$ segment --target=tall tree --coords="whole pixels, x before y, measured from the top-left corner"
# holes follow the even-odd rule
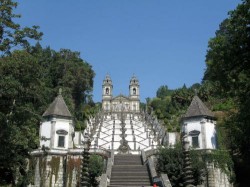
[[[169,90],[167,85],[163,85],[165,86],[160,86],[157,91],[156,94],[157,97],[163,99],[165,98],[163,97],[170,96],[172,92],[172,90]]]
[[[37,147],[37,131],[42,107],[46,102],[45,86],[42,81],[42,72],[37,60],[25,51],[15,51],[11,57],[0,58],[0,72],[1,76],[0,83],[0,124],[1,128],[0,135],[0,143],[1,147],[0,152],[0,184],[6,183],[10,183],[14,184],[16,174],[20,174],[20,184],[24,185],[27,176],[26,167],[26,159],[29,158],[29,152],[33,149]],[[25,180],[22,179],[24,176]]]
[[[75,118],[78,128],[83,129],[87,113],[85,109],[87,105],[92,105],[91,93],[93,86],[93,81],[94,73],[91,66],[86,62],[80,58],[79,53],[68,50],[62,50],[57,52],[48,48],[44,49],[38,44],[29,51],[14,51],[11,56],[7,56],[0,58],[0,72],[1,76],[0,83],[0,143],[1,147],[0,152],[0,185],[6,183],[15,183],[15,175],[19,172],[19,182],[24,186],[27,182],[27,176],[25,159],[29,157],[29,152],[38,146],[38,135],[39,123],[42,114],[53,100],[57,93],[59,88],[63,88],[63,96],[72,114]]]
[[[237,153],[237,159],[235,159],[236,167],[240,165],[244,166],[237,171],[246,171],[237,175],[237,176],[244,180],[244,173],[250,172],[249,162],[250,152],[250,114],[248,109],[250,105],[250,27],[250,0],[243,0],[241,4],[233,11],[229,12],[229,17],[222,22],[216,34],[216,36],[209,41],[206,62],[207,68],[204,76],[204,80],[213,81],[217,86],[220,94],[226,97],[230,97],[234,100],[237,107],[227,124],[229,125],[227,127],[229,134],[231,141],[232,139],[231,148],[235,156]],[[242,160],[244,164],[240,163]]]
[[[39,27],[38,26],[26,27],[22,28],[19,24],[14,22],[14,19],[22,17],[21,16],[21,15],[13,13],[15,8],[17,7],[18,3],[11,0],[1,0],[0,3],[0,55],[2,55],[9,54],[12,48],[14,47],[21,46],[27,48],[30,46],[29,41],[27,40],[31,39],[40,40],[42,36],[42,33],[38,31]]]

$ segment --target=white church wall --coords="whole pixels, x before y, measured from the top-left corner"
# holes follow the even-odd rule
[[[200,146],[195,149],[202,149],[204,146],[202,140],[201,126],[200,122],[202,118],[196,118],[194,119],[189,119],[184,121],[184,122],[186,125],[187,123],[186,128],[188,135],[190,132],[195,130],[200,132],[200,133],[198,137],[199,145]],[[189,143],[190,141],[190,146],[192,146],[192,136],[189,135],[188,138]]]
[[[72,121],[66,120],[59,120],[59,118],[56,122],[55,127],[54,144],[54,148],[63,149],[68,149],[69,147],[69,139],[70,131],[70,127],[69,123]],[[64,130],[68,132],[67,135],[64,135],[65,139],[64,143],[64,147],[58,147],[59,136],[62,136],[56,133],[57,130]]]
[[[50,147],[51,139],[51,121],[47,121],[43,122],[40,126],[40,147],[44,146],[46,147]],[[48,140],[44,141],[46,140],[41,140],[42,137],[48,139]]]
[[[82,142],[84,139],[81,132],[75,132],[75,135],[73,140],[75,145],[77,146],[82,144]]]
[[[204,123],[205,127],[206,137],[206,149],[216,149],[216,132],[215,125],[213,122],[212,124],[210,120],[209,123],[208,121],[205,125]]]

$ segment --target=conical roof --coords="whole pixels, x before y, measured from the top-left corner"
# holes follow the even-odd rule
[[[45,112],[44,111],[43,117],[50,116],[56,116],[69,117],[71,118],[72,116],[62,96],[60,91],[59,90],[59,94],[50,105]]]
[[[206,106],[200,99],[198,96],[194,96],[194,97],[190,105],[187,110],[186,114],[182,117],[187,118],[201,116],[205,116],[214,118],[214,115]]]

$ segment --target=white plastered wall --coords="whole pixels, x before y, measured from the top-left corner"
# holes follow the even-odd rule
[[[197,116],[196,118],[192,118],[184,120],[183,124],[186,124],[187,131],[188,135],[190,132],[195,130],[200,132],[200,133],[198,137],[199,144],[199,148],[195,148],[198,149],[216,149],[216,134],[215,125],[215,121],[209,120],[202,117],[198,118]],[[191,137],[189,134],[188,139],[190,143],[190,146],[192,146],[192,136]]]

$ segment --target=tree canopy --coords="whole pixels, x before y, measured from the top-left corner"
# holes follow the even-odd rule
[[[40,40],[43,34],[37,30],[40,28],[38,26],[26,27],[22,28],[18,23],[14,22],[14,20],[21,17],[21,15],[17,14],[14,13],[15,8],[17,7],[18,3],[11,0],[1,0],[0,3],[0,55],[10,54],[12,48],[20,46],[25,48],[29,48],[30,44],[29,40],[31,39]]]
[[[246,180],[246,173],[250,172],[249,162],[250,152],[250,115],[249,111],[250,101],[250,56],[250,0],[243,0],[241,4],[234,10],[229,13],[229,17],[222,22],[216,33],[215,37],[210,40],[208,44],[208,49],[206,57],[206,65],[207,67],[204,76],[204,80],[211,81],[216,84],[218,92],[217,94],[233,102],[235,107],[228,116],[227,120],[224,126],[231,143],[228,148],[230,148],[235,159],[236,168],[238,173],[238,180]]]
[[[68,106],[70,111],[75,118],[78,129],[84,129],[84,121],[87,119],[85,107],[92,104],[91,93],[93,86],[93,81],[94,73],[91,66],[86,62],[80,58],[79,53],[68,50],[61,50],[57,52],[48,48],[42,49],[38,43],[34,48],[33,46],[29,52],[25,50],[12,52],[12,55],[0,58],[0,72],[2,77],[0,80],[0,119],[1,123],[0,142],[1,146],[0,159],[0,164],[1,180],[8,180],[13,182],[17,167],[22,177],[27,174],[24,169],[26,165],[25,159],[29,157],[29,152],[33,149],[37,148],[38,144],[38,139],[39,123],[41,120],[41,116],[57,94],[60,87],[63,91],[63,96]]]

